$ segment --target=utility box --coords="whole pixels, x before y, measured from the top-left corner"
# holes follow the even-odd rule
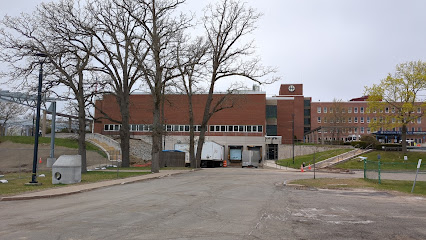
[[[61,155],[55,162],[52,166],[52,184],[71,184],[81,182],[81,155]]]
[[[244,150],[242,154],[242,167],[253,167],[257,168],[261,159],[260,152],[255,150]]]

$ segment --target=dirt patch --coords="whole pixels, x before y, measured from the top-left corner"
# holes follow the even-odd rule
[[[25,144],[13,143],[8,141],[0,143],[0,172],[4,173],[7,172],[28,172],[32,171],[34,147],[33,145]],[[39,170],[46,170],[50,169],[46,167],[46,161],[50,154],[50,144],[39,144],[38,151],[38,162],[41,158],[42,163],[38,165]],[[92,151],[87,151],[87,166],[90,166],[104,164],[109,164],[107,159],[102,156],[96,152]],[[62,155],[74,155],[78,154],[78,149],[73,149],[59,146],[55,146],[55,159]]]

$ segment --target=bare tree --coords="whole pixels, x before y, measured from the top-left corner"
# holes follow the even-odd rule
[[[121,119],[113,119],[102,112],[109,119],[121,124],[120,133],[122,156],[122,165],[126,167],[130,166],[130,121],[129,102],[131,92],[135,87],[137,82],[142,76],[141,68],[138,60],[144,59],[146,48],[143,28],[140,25],[122,6],[123,1],[119,0],[109,0],[105,1],[88,1],[87,8],[91,16],[81,23],[81,28],[89,35],[93,37],[94,46],[91,55],[95,60],[92,70],[102,73],[108,76],[112,90],[110,94],[114,95],[120,110],[121,115]],[[137,59],[133,53],[141,54]],[[132,13],[135,10],[131,9]]]
[[[12,119],[16,118],[24,113],[27,109],[22,105],[16,103],[0,101],[0,116],[1,136],[4,136],[6,131],[5,130],[8,122]]]
[[[276,71],[274,69],[263,67],[260,62],[259,58],[254,57],[254,48],[253,41],[246,42],[245,38],[253,32],[256,28],[255,24],[262,15],[254,10],[254,9],[239,1],[229,0],[224,0],[214,5],[210,5],[206,8],[203,20],[203,25],[206,32],[206,36],[208,45],[208,71],[209,77],[207,98],[204,110],[203,119],[201,123],[201,130],[197,148],[196,160],[200,162],[202,148],[205,140],[205,136],[208,122],[215,113],[230,106],[223,105],[225,98],[222,98],[215,102],[213,96],[216,84],[220,80],[234,76],[239,76],[253,81],[258,83],[262,83],[261,78]],[[271,79],[272,82],[277,79]]]
[[[31,14],[23,14],[19,17],[7,17],[2,21],[2,25],[6,27],[10,32],[3,31],[0,33],[3,40],[1,44],[2,48],[3,59],[9,62],[13,67],[17,76],[22,76],[27,77],[32,71],[35,66],[31,63],[26,67],[21,65],[21,60],[37,53],[45,54],[49,69],[44,85],[44,92],[54,89],[55,86],[62,85],[67,87],[71,90],[73,97],[77,102],[79,127],[78,134],[79,153],[82,160],[82,172],[87,171],[86,160],[85,125],[86,115],[86,108],[88,104],[88,100],[93,93],[92,88],[94,83],[89,81],[84,73],[88,68],[91,61],[90,52],[92,48],[92,38],[80,31],[80,22],[88,17],[87,12],[80,8],[80,5],[71,0],[62,0],[56,3],[42,4],[38,6],[36,11]]]
[[[137,60],[143,74],[143,78],[146,84],[149,88],[153,99],[152,155],[152,172],[159,172],[159,162],[162,149],[163,123],[162,118],[162,110],[165,88],[165,84],[179,76],[179,71],[177,71],[176,54],[176,48],[178,40],[184,30],[191,26],[191,19],[182,14],[176,17],[175,10],[186,1],[182,0],[122,0],[124,1],[115,0],[118,2],[122,2],[121,6],[127,11],[128,15],[132,17],[143,29],[144,34],[143,38],[146,45],[146,49],[132,48],[133,55]]]
[[[177,50],[177,59],[178,69],[181,75],[181,79],[180,84],[177,84],[178,88],[186,94],[188,101],[189,123],[190,128],[189,145],[189,156],[191,168],[197,168],[197,162],[195,158],[195,131],[194,118],[193,99],[193,95],[199,91],[199,87],[205,76],[203,69],[206,62],[205,58],[207,51],[207,44],[203,38],[197,38],[193,43],[185,44],[189,41],[188,37],[181,36]]]

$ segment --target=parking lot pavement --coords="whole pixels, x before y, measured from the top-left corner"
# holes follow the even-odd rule
[[[4,202],[0,202],[0,209],[3,219],[0,223],[0,239],[7,239],[243,239],[426,239],[426,217],[425,198],[404,195],[397,196],[384,192],[357,190],[350,191],[305,189],[285,186],[284,182],[292,179],[310,177],[310,174],[262,169],[221,168],[209,169],[128,184],[106,187],[88,192],[54,198]],[[336,174],[318,173],[323,177],[332,177]],[[351,177],[347,174],[342,177]]]

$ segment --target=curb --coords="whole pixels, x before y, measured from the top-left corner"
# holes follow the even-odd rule
[[[168,173],[164,175],[147,177],[151,175],[143,175],[144,178],[134,179],[129,181],[129,180],[125,178],[121,181],[116,183],[112,182],[112,183],[99,186],[88,187],[87,189],[83,189],[66,192],[61,192],[50,194],[43,195],[25,196],[19,195],[7,197],[1,197],[0,201],[9,201],[28,200],[48,198],[52,198],[57,197],[70,195],[80,193],[86,192],[107,187],[128,184],[138,182],[155,179],[160,179],[166,177],[168,177],[185,173],[193,172],[195,171],[191,170],[190,171],[170,173]],[[58,191],[62,190],[67,187],[63,187],[65,188],[57,188]],[[108,181],[103,182],[107,184]],[[46,189],[46,191],[48,190],[52,190],[50,189]],[[115,181],[117,180],[113,180],[111,181]],[[84,185],[81,186],[84,187]]]

